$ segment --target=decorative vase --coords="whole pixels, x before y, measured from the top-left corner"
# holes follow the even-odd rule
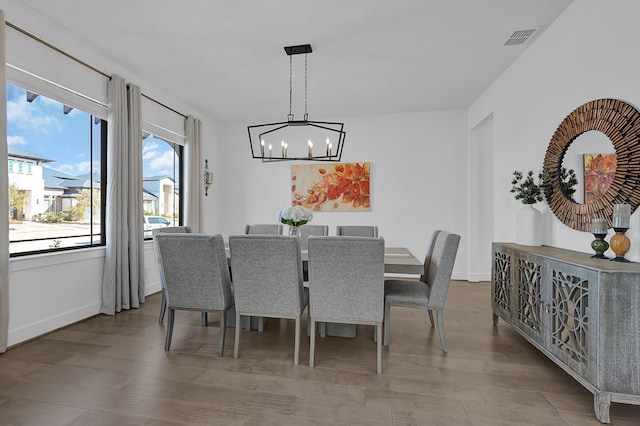
[[[617,256],[610,260],[620,262],[631,262],[623,256],[630,250],[630,240],[625,234],[628,228],[623,228],[613,227],[616,232],[612,237],[610,241],[610,247],[614,252]]]
[[[522,209],[518,211],[516,218],[516,243],[518,244],[530,246],[542,246],[542,213],[530,204],[526,204]]]
[[[291,236],[297,236],[298,234],[298,232],[299,226],[291,225],[289,227],[289,231],[288,235]]]
[[[604,239],[607,234],[598,233],[594,233],[595,240],[592,241],[591,248],[597,253],[591,257],[593,258],[608,259],[603,253],[609,248],[609,244]]]

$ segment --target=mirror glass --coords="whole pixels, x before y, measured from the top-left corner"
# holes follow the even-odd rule
[[[588,204],[600,198],[609,188],[615,172],[615,149],[610,139],[602,132],[595,130],[590,130],[576,137],[569,146],[563,158],[562,166],[568,170],[573,169],[579,182],[575,187],[575,192],[572,197],[577,204]]]

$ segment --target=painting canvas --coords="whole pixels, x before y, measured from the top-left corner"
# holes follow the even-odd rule
[[[614,177],[617,165],[615,153],[600,153],[596,154],[584,154],[584,195],[585,204],[593,202],[602,196],[608,189]]]
[[[370,211],[370,163],[329,163],[327,164],[297,165],[291,165],[291,185],[292,205],[301,205],[315,211]]]

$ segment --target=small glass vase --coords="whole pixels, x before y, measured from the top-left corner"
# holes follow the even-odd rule
[[[298,234],[298,232],[299,226],[294,225],[290,225],[289,227],[289,231],[288,235],[291,236],[297,236]]]
[[[607,234],[605,233],[593,233],[595,240],[592,241],[591,248],[597,253],[590,257],[594,258],[603,259],[607,259],[609,258],[603,254],[609,248],[609,244],[604,239]]]

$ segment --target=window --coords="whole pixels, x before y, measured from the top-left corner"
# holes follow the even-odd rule
[[[164,139],[147,132],[143,132],[143,192],[144,232],[145,238],[151,238],[151,229],[167,226],[177,226],[182,224],[182,203],[180,195],[183,159],[183,147],[179,144]]]
[[[102,159],[106,157],[106,121],[68,103],[69,93],[64,104],[50,97],[46,97],[32,88],[27,89],[8,83],[7,88],[7,132],[9,171],[10,236],[10,252],[12,256],[101,245],[105,242],[103,223],[104,201]]]

